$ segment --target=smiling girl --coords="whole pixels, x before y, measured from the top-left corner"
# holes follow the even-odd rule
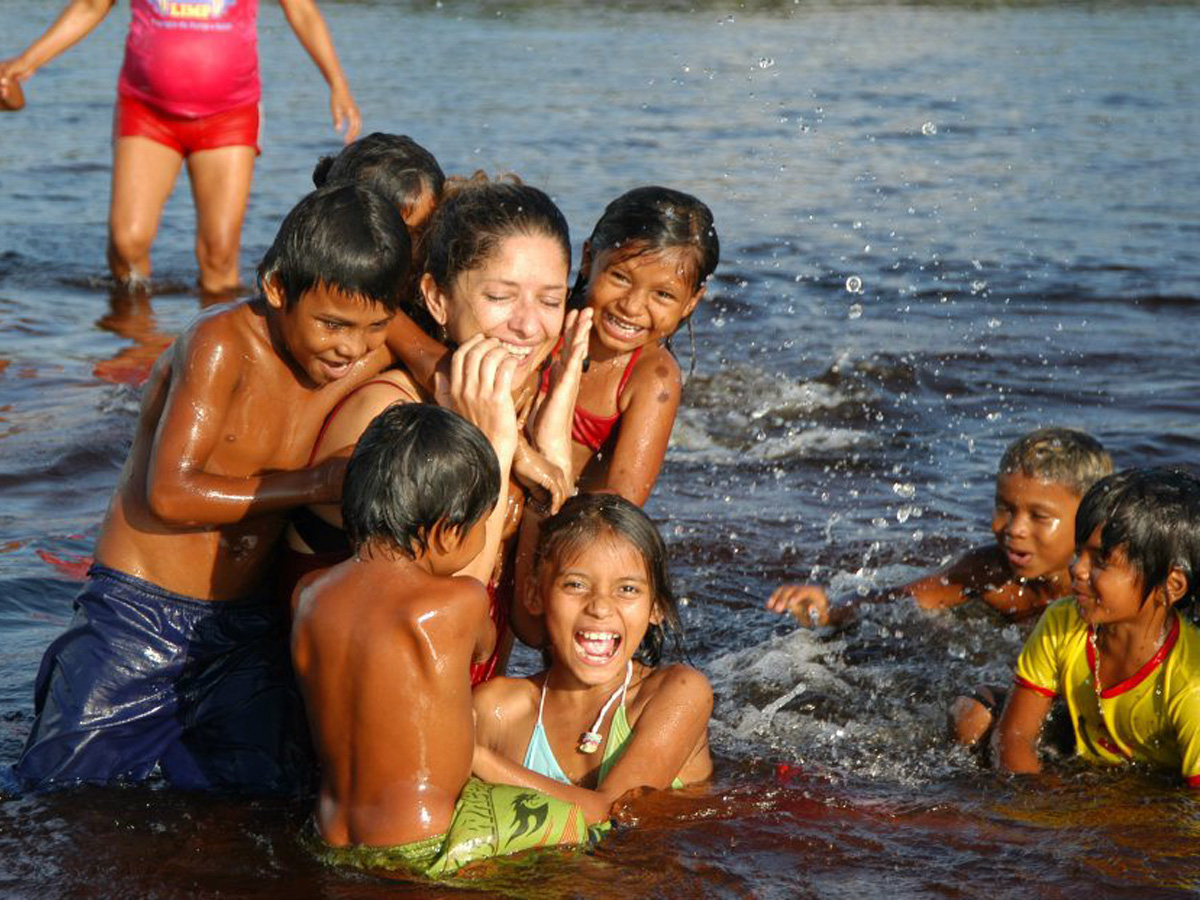
[[[527,600],[530,611],[543,617],[548,638],[550,669],[528,678],[498,678],[476,688],[476,774],[484,780],[534,788],[580,805],[590,825],[607,819],[613,802],[632,789],[677,787],[706,780],[713,771],[706,731],[713,703],[711,688],[702,673],[682,664],[658,666],[666,627],[678,627],[678,611],[667,580],[665,547],[654,525],[638,507],[616,494],[592,494],[569,499],[558,514],[543,522],[535,559],[536,586]]]

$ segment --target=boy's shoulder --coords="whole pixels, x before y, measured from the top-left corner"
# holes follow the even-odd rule
[[[187,359],[202,356],[217,359],[227,358],[237,363],[247,352],[252,360],[267,351],[276,356],[271,343],[266,317],[255,297],[219,305],[202,311],[186,327],[177,339],[173,348],[176,354],[182,353]]]

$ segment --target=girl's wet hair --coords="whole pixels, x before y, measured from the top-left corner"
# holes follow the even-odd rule
[[[257,270],[261,290],[270,279],[277,279],[289,308],[295,305],[305,293],[319,286],[379,304],[392,313],[400,308],[402,291],[411,266],[411,247],[408,234],[398,209],[378,193],[356,185],[339,185],[319,189],[305,196],[287,215]]]
[[[548,237],[559,243],[569,268],[571,256],[568,222],[550,197],[539,189],[514,181],[491,181],[478,174],[473,179],[449,182],[443,201],[430,220],[426,237],[428,249],[425,270],[439,287],[448,291],[460,274],[480,267],[495,253],[503,240],[515,235]]]
[[[1190,604],[1200,596],[1200,477],[1181,468],[1156,467],[1128,469],[1098,480],[1084,495],[1076,515],[1075,537],[1077,546],[1083,546],[1095,530],[1100,529],[1101,551],[1104,557],[1119,548],[1140,576],[1145,596],[1165,583],[1172,568],[1179,568],[1187,578],[1189,589],[1178,605]]]
[[[433,527],[439,523],[463,533],[493,509],[499,495],[501,470],[490,442],[477,427],[450,410],[433,405],[409,404],[388,407],[372,421],[358,441],[346,471],[342,501],[343,524],[352,545],[357,549],[370,541],[380,542],[411,558],[424,550]]]
[[[707,205],[690,194],[660,186],[642,186],[629,191],[607,205],[587,242],[593,262],[601,253],[624,250],[623,258],[658,252],[686,249],[690,251],[694,291],[699,290],[714,271],[719,261],[720,247],[711,211]],[[585,307],[589,272],[580,269],[569,303],[574,308]]]
[[[435,204],[440,198],[447,178],[434,156],[408,136],[374,132],[351,143],[334,156],[321,157],[313,172],[312,179],[316,188],[337,184],[356,183],[377,191],[390,201],[405,216],[426,192],[432,194]]]
[[[540,582],[546,567],[556,566],[573,557],[585,547],[606,536],[620,537],[634,546],[644,560],[654,609],[658,613],[663,623],[650,625],[634,658],[647,665],[654,666],[660,662],[667,630],[678,636],[681,631],[677,602],[670,585],[666,548],[657,528],[641,508],[616,493],[580,494],[566,501],[558,513],[542,522],[534,557],[534,570]]]

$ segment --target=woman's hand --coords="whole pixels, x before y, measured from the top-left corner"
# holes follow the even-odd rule
[[[343,81],[335,84],[331,87],[330,100],[330,107],[334,125],[336,131],[343,134],[344,144],[350,144],[358,137],[362,124],[361,113],[347,85]]]
[[[517,359],[506,351],[499,340],[477,335],[461,345],[451,358],[448,388],[438,392],[438,403],[452,409],[480,428],[491,443],[501,463],[502,471],[507,469],[518,442],[517,418],[512,396],[512,386]],[[445,378],[439,375],[439,380],[444,386]]]
[[[528,428],[534,447],[549,463],[558,467],[565,473],[572,474],[572,444],[571,433],[575,404],[579,388],[592,320],[592,310],[585,309],[568,313],[564,329],[564,344],[558,360],[552,363],[549,392],[537,400]]]

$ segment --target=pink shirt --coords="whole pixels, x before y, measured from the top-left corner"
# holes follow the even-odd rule
[[[257,0],[131,0],[132,16],[124,61],[118,84],[118,94],[144,102],[170,115],[194,118],[208,116],[259,101],[261,91],[257,50]]]

